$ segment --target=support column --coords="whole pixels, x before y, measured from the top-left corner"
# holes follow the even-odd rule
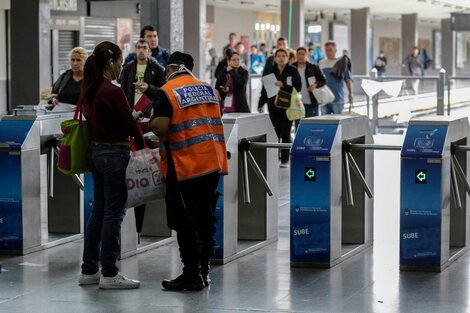
[[[417,14],[403,14],[401,21],[401,39],[402,55],[402,59],[400,62],[404,60],[411,52],[413,47],[418,45],[418,41],[417,24],[418,18]],[[409,71],[405,66],[402,70],[402,75],[409,75]]]
[[[157,28],[157,0],[140,0],[140,21],[141,27],[145,26],[146,25],[152,25]]]
[[[441,19],[441,47],[438,47],[438,49],[441,49],[441,62],[442,68],[446,69],[447,76],[455,76],[456,72],[456,33],[452,30],[451,25],[451,19]]]
[[[11,101],[10,105],[12,109],[20,105],[34,105],[38,104],[40,96],[40,91],[52,85],[52,79],[50,61],[50,17],[49,0],[30,0],[28,1],[11,1],[11,17],[10,21],[11,31],[11,65]],[[24,38],[27,34],[27,40]]]
[[[140,0],[141,9],[140,20],[142,27],[146,25],[153,25],[157,30],[159,38],[159,45],[165,48],[168,48],[172,51],[183,51],[183,0]]]
[[[205,50],[206,46],[205,39],[206,11],[206,0],[184,0],[184,52],[191,54],[194,59],[194,67],[193,72],[200,80],[206,81],[206,54]]]
[[[370,24],[370,12],[369,8],[363,8],[359,9],[351,9],[351,49],[352,71],[354,75],[368,75],[371,67],[370,60],[371,29]]]
[[[304,29],[305,25],[304,16],[304,0],[281,0],[281,36],[287,38],[289,44],[289,48],[295,49],[301,46],[304,46]],[[290,31],[289,30],[289,20],[291,20]],[[292,5],[292,10],[289,9]]]

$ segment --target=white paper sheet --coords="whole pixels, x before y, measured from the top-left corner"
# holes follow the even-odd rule
[[[59,112],[71,112],[75,111],[75,108],[76,106],[72,104],[58,102],[60,103],[58,105],[53,107],[52,111]]]
[[[289,86],[292,86],[292,76],[288,76],[286,80],[286,84]]]
[[[262,77],[262,79],[263,85],[267,93],[268,98],[274,97],[278,93],[280,88],[279,87],[275,85],[275,83],[277,80],[277,79],[273,73],[267,75]]]
[[[314,84],[315,82],[316,84],[316,78],[313,76],[309,77],[308,78],[308,86],[310,86]]]

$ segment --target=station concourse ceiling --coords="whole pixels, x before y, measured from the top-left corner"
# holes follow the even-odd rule
[[[334,12],[338,14],[348,13],[350,9],[355,9],[369,7],[371,14],[379,18],[398,18],[402,14],[418,13],[419,19],[424,19],[437,20],[450,17],[450,13],[455,12],[465,12],[470,13],[470,0],[336,0],[332,1],[318,0],[304,0],[306,14],[317,14],[321,12],[324,14],[331,14]],[[216,6],[257,11],[264,11],[279,12],[281,0],[207,0],[207,4],[211,4]]]

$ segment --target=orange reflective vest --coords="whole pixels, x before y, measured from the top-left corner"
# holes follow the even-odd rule
[[[210,86],[197,80],[188,74],[169,80],[161,89],[167,96],[172,106],[173,112],[167,135],[160,137],[160,142],[168,141],[175,166],[176,174],[178,181],[194,178],[215,172],[222,174],[228,174],[228,165],[226,147],[218,97],[215,90]],[[161,167],[162,173],[166,177],[168,166],[166,152],[162,144],[160,151],[161,155]]]

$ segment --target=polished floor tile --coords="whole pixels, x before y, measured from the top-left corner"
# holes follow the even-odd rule
[[[121,261],[121,271],[129,276],[141,280],[143,286],[137,290],[116,291],[100,290],[95,286],[79,287],[77,281],[80,265],[82,242],[78,241],[25,256],[0,256],[3,271],[0,275],[0,312],[96,313],[111,312],[115,313],[166,312],[170,313],[199,312],[218,313],[289,312],[406,313],[459,313],[470,312],[470,254],[466,254],[441,273],[400,272],[398,239],[399,223],[399,152],[375,151],[374,246],[331,269],[291,268],[289,260],[289,169],[280,169],[279,202],[279,240],[271,245],[225,265],[213,266],[211,272],[212,286],[200,292],[169,292],[162,289],[160,284],[162,279],[176,277],[181,271],[178,248],[175,243],[131,257]],[[403,138],[396,136],[379,136],[376,141],[382,143],[399,143]]]

